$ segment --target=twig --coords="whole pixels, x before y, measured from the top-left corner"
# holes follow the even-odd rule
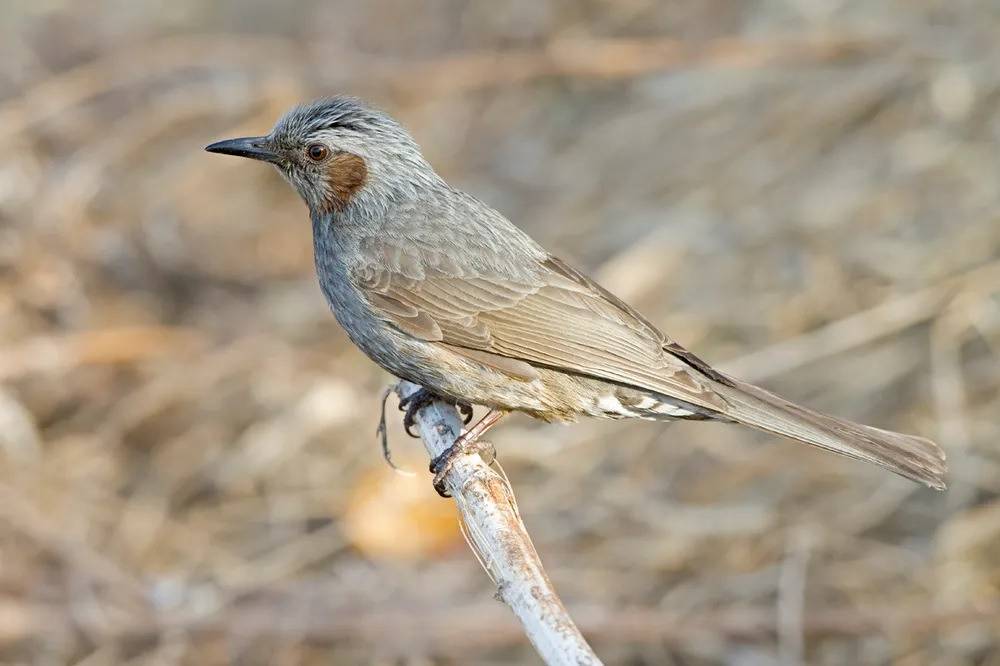
[[[445,483],[460,512],[468,534],[497,587],[497,597],[506,603],[519,619],[528,638],[546,664],[601,664],[565,609],[545,571],[517,511],[510,486],[478,456],[468,455],[458,459],[447,474]],[[462,420],[454,406],[437,401],[418,411],[416,421],[424,444],[432,459],[444,452],[461,432]],[[402,380],[395,388],[401,399],[418,391],[421,387]]]

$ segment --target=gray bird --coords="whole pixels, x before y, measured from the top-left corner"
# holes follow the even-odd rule
[[[474,450],[476,439],[512,410],[548,421],[573,421],[582,416],[655,420],[692,419],[739,423],[878,465],[939,490],[944,488],[945,456],[939,446],[924,438],[873,428],[813,411],[718,371],[662,333],[642,315],[583,274],[552,255],[494,209],[447,184],[427,162],[410,134],[388,115],[354,98],[337,96],[291,109],[266,136],[233,139],[210,144],[205,150],[272,163],[308,204],[313,229],[315,262],[321,288],[336,317],[354,343],[382,368],[427,390],[407,406],[407,425],[422,402],[434,396],[462,405],[477,404],[491,408],[485,417],[456,440],[455,446],[431,464],[439,493],[444,475],[456,455]]]

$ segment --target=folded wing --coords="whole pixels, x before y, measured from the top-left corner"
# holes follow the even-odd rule
[[[724,410],[725,404],[712,387],[713,380],[669,351],[673,347],[687,354],[635,311],[556,259],[551,257],[513,277],[497,271],[461,268],[437,257],[429,250],[416,257],[412,248],[396,252],[386,249],[384,241],[365,245],[369,252],[378,253],[355,276],[367,298],[386,321],[416,338],[524,362],[528,364],[662,393],[711,410]],[[401,257],[395,261],[384,261],[386,257]]]
[[[556,258],[548,257],[518,270],[460,267],[438,252],[397,247],[390,241],[373,241],[365,246],[372,255],[355,277],[366,297],[386,321],[416,338],[443,345],[518,379],[531,380],[539,367],[590,377],[659,394],[699,406],[725,420],[734,421],[884,467],[896,473],[938,489],[944,489],[944,454],[938,446],[926,439],[873,428],[809,410],[752,385],[724,376],[662,333],[621,300]]]

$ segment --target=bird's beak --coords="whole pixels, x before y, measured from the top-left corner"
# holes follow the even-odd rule
[[[246,137],[220,141],[209,145],[205,147],[205,151],[249,158],[273,163],[280,159],[278,155],[270,149],[267,137]]]

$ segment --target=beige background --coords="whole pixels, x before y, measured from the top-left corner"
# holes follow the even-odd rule
[[[722,424],[589,423],[560,428],[514,417],[492,435],[543,559],[569,607],[608,664],[1000,664],[1000,163],[1000,16],[995,2],[773,0],[765,2],[539,1],[493,2],[120,2],[5,2],[0,7],[0,653],[4,663],[64,664],[530,663],[535,658],[463,542],[449,504],[433,495],[420,448],[391,419],[395,453],[417,476],[395,476],[382,463],[373,434],[385,375],[346,342],[315,286],[305,208],[270,168],[201,152],[210,140],[264,131],[292,103],[336,91],[364,95],[402,119],[446,178],[494,205],[559,255],[584,267],[699,355],[809,404],[868,423],[932,436],[945,444],[953,470],[948,494],[929,492],[879,470]]]

